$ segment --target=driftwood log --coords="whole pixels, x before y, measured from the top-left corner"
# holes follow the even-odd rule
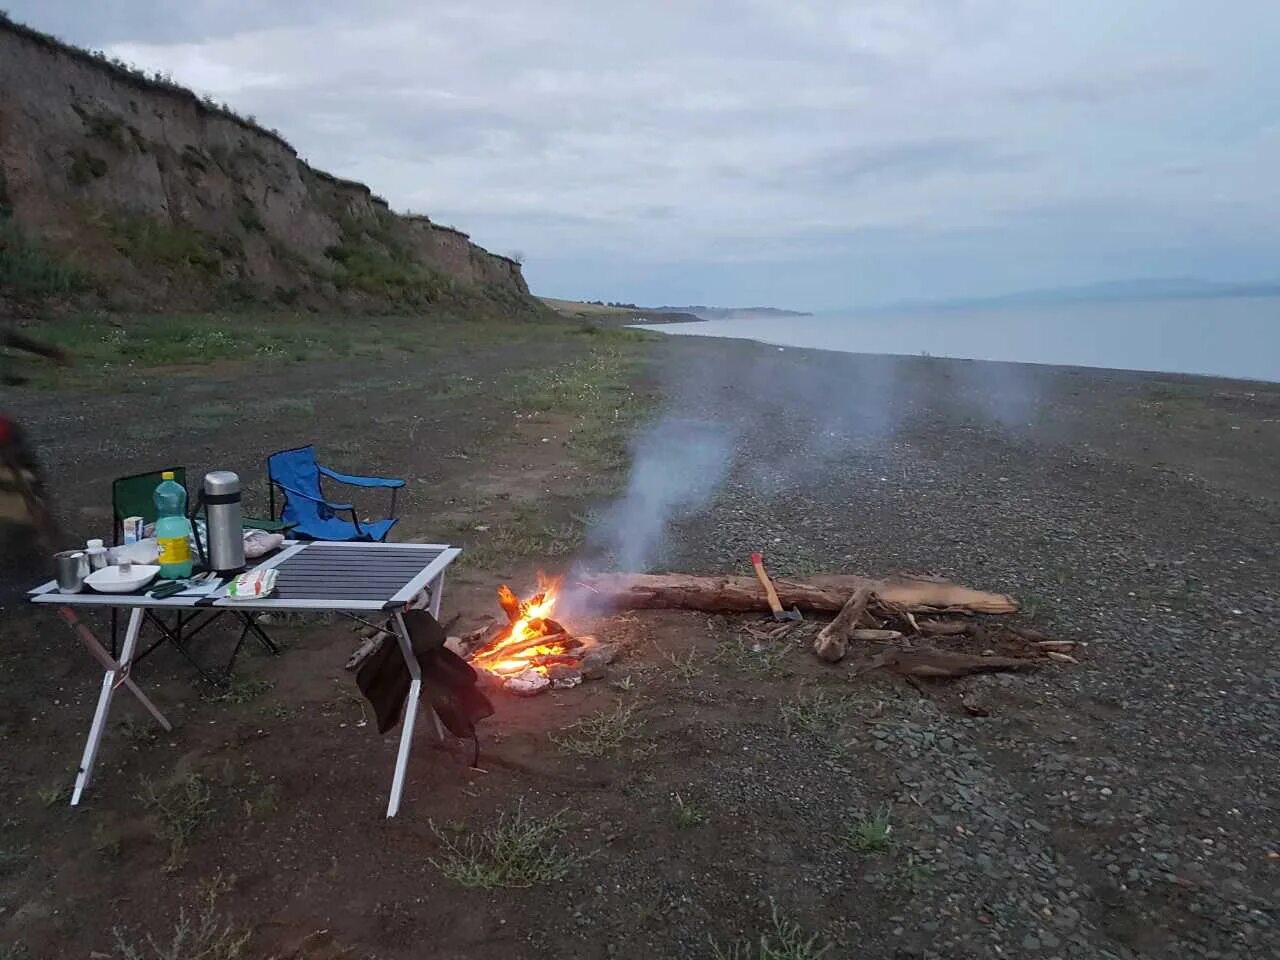
[[[836,617],[819,632],[814,642],[814,651],[822,659],[833,663],[838,661],[845,656],[850,635],[864,614],[869,601],[874,594],[871,584],[864,584],[856,589],[841,608]]]
[[[1019,608],[1015,600],[1007,595],[976,590],[947,581],[897,576],[877,580],[849,575],[822,575],[798,580],[776,579],[772,580],[784,607],[796,606],[805,611],[835,613],[861,588],[869,588],[880,599],[914,613],[1011,614]],[[764,589],[753,576],[701,576],[681,574],[599,574],[580,577],[576,584],[615,609],[692,609],[708,612],[765,612],[769,609]]]

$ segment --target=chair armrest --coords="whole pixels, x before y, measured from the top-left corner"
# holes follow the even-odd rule
[[[325,477],[350,486],[388,488],[402,488],[406,482],[402,479],[372,477],[344,474],[323,466],[318,465],[319,472]]]
[[[339,511],[354,511],[354,505],[345,503],[335,503],[306,493],[273,479],[272,482],[287,493],[313,502],[322,504],[332,510]]]

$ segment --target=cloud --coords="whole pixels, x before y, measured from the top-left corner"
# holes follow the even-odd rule
[[[527,276],[549,293],[641,301],[681,301],[663,286],[704,275],[699,301],[769,300],[759,285],[805,262],[805,289],[784,294],[797,306],[837,302],[841,296],[972,293],[1063,282],[1087,267],[1115,268],[1154,254],[1151,232],[1127,229],[1132,217],[1173,231],[1158,246],[1183,258],[1167,272],[1194,274],[1225,256],[1211,238],[1256,233],[1258,251],[1274,240],[1280,202],[1267,162],[1275,158],[1273,107],[1280,89],[1267,37],[1280,34],[1280,7],[1267,0],[1239,0],[1231,17],[1172,0],[1136,0],[1122,5],[1032,4],[1010,0],[694,0],[684,3],[491,0],[483,4],[406,4],[398,2],[199,0],[177,6],[158,0],[8,0],[13,16],[92,48],[97,46],[223,99],[283,133],[311,162],[336,174],[364,181],[395,205],[454,223],[494,250],[524,250]],[[1025,250],[1054,250],[1053,229],[1061,229],[1056,259],[1024,257]]]

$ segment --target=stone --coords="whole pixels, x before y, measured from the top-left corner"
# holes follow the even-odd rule
[[[517,675],[507,678],[503,683],[503,688],[515,695],[525,697],[538,695],[550,687],[551,681],[547,678],[533,669],[528,669]]]
[[[601,643],[587,649],[583,654],[579,669],[583,677],[587,679],[599,679],[607,675],[607,667],[616,660],[619,652],[616,644]]]

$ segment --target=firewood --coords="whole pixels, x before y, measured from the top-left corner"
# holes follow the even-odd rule
[[[344,670],[355,672],[365,660],[377,650],[385,638],[390,638],[390,634],[381,631],[377,631],[366,637],[351,655],[345,664]]]
[[[952,636],[961,635],[969,631],[971,624],[961,621],[920,620],[918,624],[920,633],[925,636]]]
[[[814,652],[822,659],[832,663],[837,662],[845,656],[850,632],[855,628],[865,612],[867,605],[873,594],[873,589],[870,585],[864,584],[858,587],[843,605],[836,617],[819,632],[814,642]]]
[[[514,659],[530,650],[544,646],[559,646],[566,651],[578,648],[580,644],[576,639],[563,631],[555,634],[531,636],[520,642],[497,650],[492,650],[488,647],[482,648],[474,653],[472,657],[486,658],[499,651],[502,659]],[[490,646],[501,642],[501,636],[492,642]]]
[[[1076,646],[1075,641],[1062,641],[1044,640],[1035,642],[1034,646],[1039,650],[1047,653],[1052,652],[1062,654],[1067,654],[1073,652]]]
[[[911,650],[892,649],[876,657],[862,669],[860,673],[882,668],[889,669],[906,677],[931,678],[956,678],[978,673],[1014,671],[1035,669],[1038,665],[1037,661],[996,656],[981,656],[922,647]]]
[[[1011,614],[1018,610],[1017,602],[1007,595],[979,591],[955,583],[898,576],[872,579],[849,575],[825,575],[798,580],[776,579],[772,580],[784,607],[798,606],[803,611],[836,613],[859,587],[869,587],[879,598],[916,613]],[[683,574],[596,574],[584,576],[573,586],[587,591],[613,609],[693,609],[711,613],[768,611],[766,595],[757,578],[745,576],[702,576]]]
[[[850,640],[865,641],[890,641],[902,639],[904,635],[901,631],[881,629],[854,629],[849,635]]]
[[[1068,654],[1059,652],[1052,650],[1045,650],[1045,655],[1049,658],[1058,662],[1077,664],[1080,663],[1076,658]]]

